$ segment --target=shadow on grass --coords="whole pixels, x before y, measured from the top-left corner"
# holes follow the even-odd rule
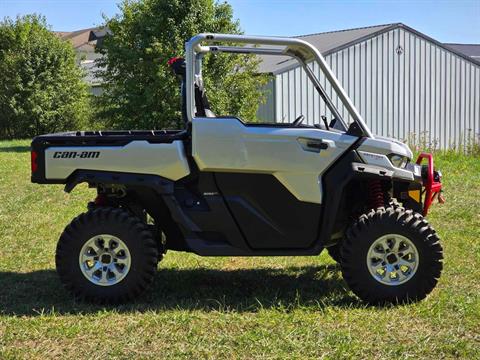
[[[6,152],[6,153],[10,152],[17,153],[30,152],[30,146],[7,146],[5,147],[0,147],[0,152]]]
[[[351,307],[363,306],[357,299],[349,294],[343,281],[337,265],[321,265],[317,266],[293,267],[279,269],[271,269],[267,268],[230,270],[199,269],[159,269],[152,289],[141,295],[136,302],[117,306],[103,306],[91,305],[76,301],[62,287],[54,270],[46,270],[24,273],[0,272],[0,313],[7,315],[36,315],[53,310],[61,314],[91,313],[107,308],[123,313],[177,309],[186,310],[248,312],[274,308],[290,310],[297,308],[307,308],[320,309],[328,306]]]

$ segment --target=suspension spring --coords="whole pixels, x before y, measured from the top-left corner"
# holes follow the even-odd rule
[[[382,184],[380,180],[371,180],[369,183],[369,204],[371,208],[376,209],[385,206],[384,199]]]

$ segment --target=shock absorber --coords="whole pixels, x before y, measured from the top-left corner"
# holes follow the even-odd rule
[[[385,206],[383,190],[381,181],[379,180],[370,180],[369,183],[369,204],[371,208],[376,209]]]

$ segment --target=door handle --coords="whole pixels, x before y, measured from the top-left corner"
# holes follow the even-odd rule
[[[312,149],[319,150],[325,150],[329,148],[328,144],[321,141],[308,141],[306,145],[307,145],[307,147]]]
[[[335,143],[331,140],[326,139],[326,140],[311,138],[298,138],[298,140],[297,140],[300,144],[303,150],[305,151],[317,153],[321,153],[323,149],[324,150],[327,150],[331,148],[335,148]]]

